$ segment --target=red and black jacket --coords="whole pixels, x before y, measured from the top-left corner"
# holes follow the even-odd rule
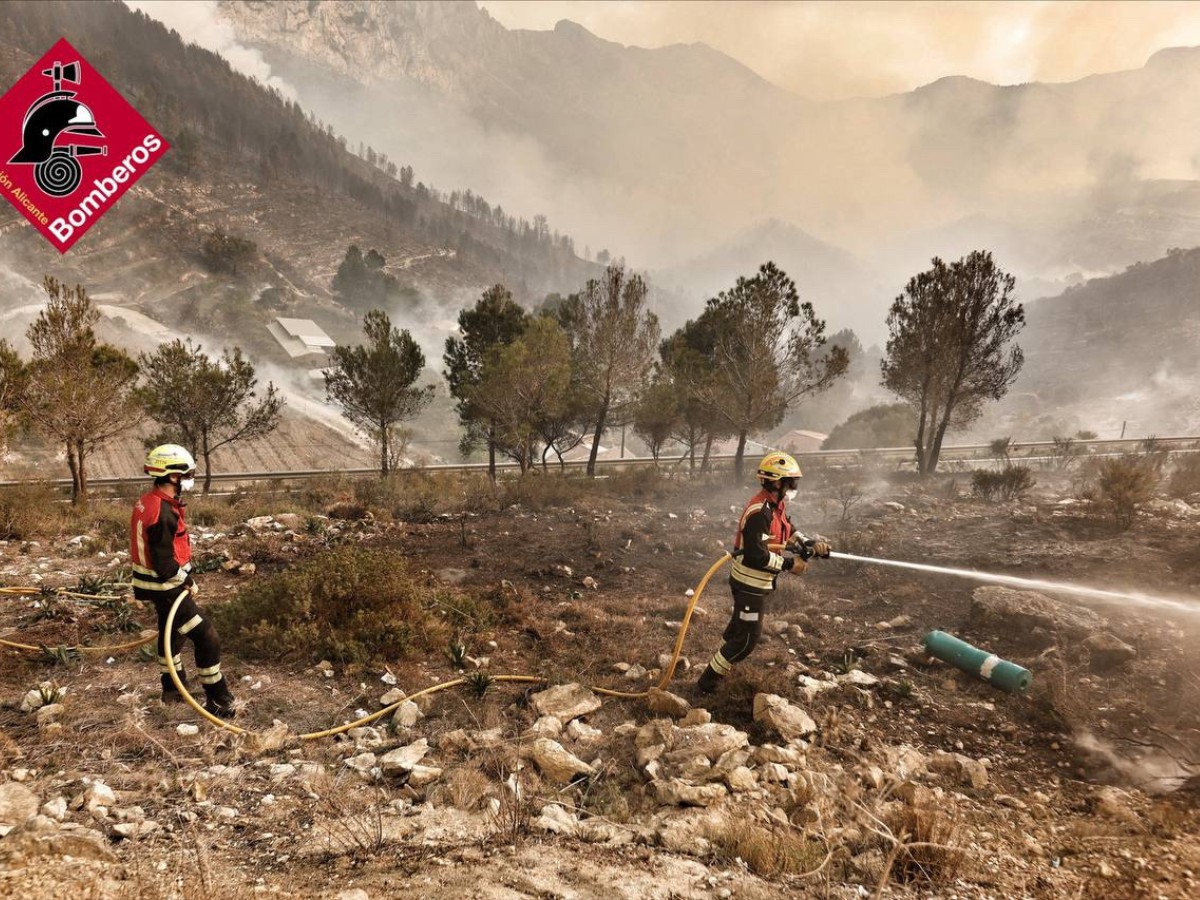
[[[766,594],[774,589],[776,576],[782,571],[789,571],[793,566],[793,560],[769,549],[768,544],[786,544],[795,531],[787,515],[784,500],[762,490],[751,498],[741,516],[734,541],[735,554],[730,577],[731,583],[736,589],[752,593]]]
[[[176,590],[190,580],[191,558],[190,536],[186,526],[183,503],[156,487],[142,496],[134,505],[131,518],[131,545],[132,583],[135,591],[163,592]]]

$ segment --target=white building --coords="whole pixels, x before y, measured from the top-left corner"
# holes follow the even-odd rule
[[[310,319],[277,318],[267,326],[268,330],[290,357],[295,358],[315,353],[324,353],[337,343]]]

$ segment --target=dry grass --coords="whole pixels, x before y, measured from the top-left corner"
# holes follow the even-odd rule
[[[957,878],[966,860],[965,850],[960,846],[960,823],[941,807],[932,806],[924,807],[896,804],[884,814],[882,821],[888,832],[893,858],[890,871],[883,874],[885,879],[891,874],[903,883],[924,882],[933,885],[950,883]]]
[[[442,778],[429,792],[429,800],[439,807],[448,805],[456,809],[467,811],[477,811],[485,808],[492,797],[497,796],[494,783],[475,765],[467,764],[454,767],[444,774]]]
[[[726,819],[720,827],[709,829],[705,835],[713,845],[716,858],[727,865],[740,859],[752,873],[765,877],[806,874],[816,870],[827,856],[821,844],[804,836],[797,830],[781,827],[768,827],[742,817]]]

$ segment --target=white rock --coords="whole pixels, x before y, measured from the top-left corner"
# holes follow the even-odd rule
[[[335,900],[370,900],[370,896],[365,890],[358,888],[348,889],[342,891],[337,894]]]
[[[540,738],[535,740],[525,752],[549,780],[562,784],[569,783],[581,776],[592,777],[597,771],[590,765],[577,758],[556,741],[546,738]]]
[[[43,727],[47,725],[55,723],[60,715],[65,711],[65,705],[58,703],[54,703],[41,706],[36,712],[36,720],[39,727]]]
[[[860,687],[872,687],[877,686],[880,682],[880,678],[858,669],[853,669],[846,673],[836,677],[839,684],[848,684]]]
[[[787,699],[777,695],[760,693],[754,697],[754,720],[765,724],[772,728],[788,741],[797,740],[816,732],[817,726],[813,719],[802,709],[792,705]]]
[[[540,815],[532,823],[534,830],[544,833],[550,833],[573,837],[578,831],[580,822],[577,815],[558,804],[548,803],[543,808]]]
[[[379,760],[380,767],[386,775],[395,775],[405,772],[410,772],[427,755],[429,748],[427,739],[422,738],[406,746],[395,749],[384,754]]]
[[[533,694],[531,700],[539,715],[556,717],[563,722],[568,722],[572,719],[589,714],[600,708],[602,701],[590,690],[576,682],[554,686],[546,690]]]
[[[404,728],[410,728],[416,725],[419,720],[423,718],[423,714],[418,705],[413,700],[407,700],[401,703],[393,714],[392,719],[396,726]]]
[[[295,765],[288,763],[271,764],[269,771],[270,775],[273,779],[282,779],[287,778],[295,774],[296,770]]]
[[[727,796],[728,791],[724,784],[717,783],[701,785],[692,785],[680,779],[673,778],[668,780],[655,782],[653,786],[658,802],[665,805],[708,807]]]
[[[604,733],[601,730],[588,725],[580,720],[572,720],[568,725],[566,731],[571,741],[591,740],[602,738]]]
[[[433,783],[440,779],[443,773],[443,769],[437,767],[418,764],[412,767],[407,784],[415,788],[421,788]]]
[[[405,699],[406,694],[402,689],[394,688],[388,691],[380,697],[380,706],[389,706]]]
[[[562,734],[563,730],[562,722],[556,717],[552,716],[540,716],[524,733],[526,737],[538,737],[557,738]]]
[[[0,825],[12,828],[20,825],[38,813],[38,801],[36,796],[32,791],[20,784],[12,782],[0,784]]]
[[[190,723],[180,723],[176,729],[177,733],[182,736],[193,736],[199,733],[199,727]]]
[[[41,811],[42,814],[56,820],[61,821],[65,818],[67,811],[67,802],[65,797],[59,796],[42,804]]]
[[[349,758],[344,761],[344,765],[361,773],[369,773],[376,765],[376,757],[374,753],[366,752]]]
[[[737,766],[725,775],[725,781],[726,784],[732,792],[744,792],[754,790],[757,786],[757,782],[753,772],[747,766]]]
[[[158,823],[150,819],[138,822],[126,822],[113,826],[114,833],[126,839],[141,838],[147,837],[153,834],[159,830]]]

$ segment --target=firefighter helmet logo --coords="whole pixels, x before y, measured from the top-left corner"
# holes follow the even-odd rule
[[[100,138],[105,136],[96,126],[95,116],[87,106],[76,99],[77,92],[62,89],[64,82],[74,85],[80,84],[80,69],[78,61],[64,65],[57,61],[50,67],[40,73],[53,81],[53,90],[39,97],[26,112],[22,128],[22,148],[8,163],[34,165],[34,182],[45,193],[54,197],[68,196],[81,186],[82,169],[77,157],[88,155],[106,155],[107,147],[70,142],[70,136],[79,135]]]
[[[0,191],[60,252],[65,252],[168,150],[167,143],[92,66],[63,38],[40,59],[0,98]]]

